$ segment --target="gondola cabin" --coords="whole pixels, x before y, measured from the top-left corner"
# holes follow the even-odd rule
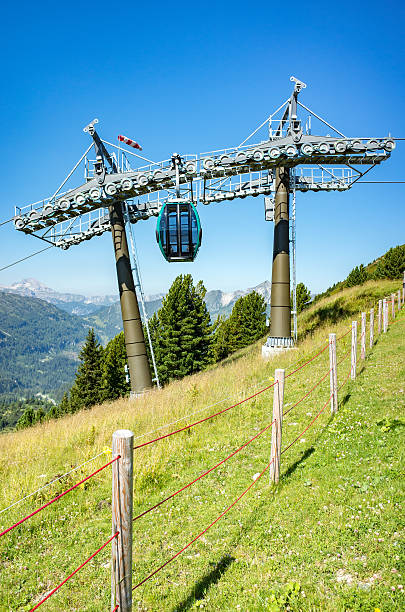
[[[166,202],[160,212],[157,223],[156,238],[162,253],[166,260],[170,262],[189,262],[194,261],[201,243],[202,231],[199,216],[195,207],[192,202],[179,199],[173,199]]]

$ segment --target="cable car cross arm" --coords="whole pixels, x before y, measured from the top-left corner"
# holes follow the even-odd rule
[[[378,139],[347,139],[302,135],[298,144],[293,136],[279,137],[259,143],[254,146],[229,149],[201,155],[187,156],[179,172],[179,185],[188,185],[191,180],[198,181],[227,178],[271,171],[280,166],[289,168],[311,164],[376,165],[387,159],[395,146],[395,142],[392,138]],[[164,190],[176,190],[176,173],[169,161],[152,164],[137,170],[104,172],[102,168],[97,175],[101,160],[97,159],[94,163],[94,176],[85,183],[58,196],[18,210],[14,218],[14,224],[17,229],[30,234],[101,207],[106,207],[116,199],[126,200],[152,194]],[[160,205],[156,211],[152,205],[149,216],[159,214]],[[117,168],[116,163],[108,153],[113,169]]]

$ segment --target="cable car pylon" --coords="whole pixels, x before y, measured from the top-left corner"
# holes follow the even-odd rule
[[[115,258],[119,293],[129,374],[130,378],[131,394],[134,398],[152,387],[152,382],[141,318],[139,308],[133,276],[128,248],[123,211],[123,203],[119,200],[114,200],[108,208]],[[93,139],[96,153],[95,173],[102,182],[106,172],[105,163],[105,158],[114,172],[118,172],[116,164],[101,141],[92,123],[85,128]]]
[[[195,260],[201,241],[201,226],[196,208],[197,202],[207,206],[240,198],[275,195],[274,216],[265,199],[266,221],[274,217],[274,232],[270,337],[263,348],[269,351],[292,347],[291,327],[289,245],[289,193],[299,191],[347,191],[374,167],[389,158],[396,145],[391,135],[375,137],[348,137],[297,99],[299,92],[307,86],[296,77],[291,77],[294,87],[292,94],[247,137],[239,145],[200,154],[175,155],[163,161],[155,162],[100,138],[94,128],[95,120],[84,129],[92,135],[96,161],[88,157],[91,147],[86,151],[52,196],[29,205],[15,208],[14,225],[17,230],[37,237],[51,245],[65,249],[112,230],[132,392],[137,395],[152,384],[128,251],[123,214],[124,201],[130,223],[158,216],[157,239],[163,255],[170,262]],[[84,166],[85,182],[61,192],[82,162]],[[293,221],[292,229],[293,261],[293,294],[295,286],[295,225]],[[311,118],[323,124],[318,134],[312,134]],[[310,114],[304,124],[297,114],[298,106]],[[267,130],[264,139],[251,143],[261,130]],[[139,167],[139,159],[148,164]],[[294,314],[294,337],[297,335]],[[296,215],[293,199],[293,220]]]

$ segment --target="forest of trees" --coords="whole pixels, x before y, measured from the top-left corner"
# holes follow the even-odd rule
[[[151,317],[149,323],[160,382],[165,384],[172,380],[197,372],[261,338],[266,333],[266,305],[262,296],[255,292],[237,299],[229,319],[219,318],[212,324],[204,298],[207,291],[201,281],[194,285],[192,277],[188,274],[177,276],[164,299],[160,310]],[[28,405],[17,423],[17,427],[26,427],[48,418],[57,418],[65,414],[71,414],[94,405],[129,395],[130,388],[125,376],[126,352],[123,331],[115,337],[103,348],[98,339],[94,330],[90,329],[79,355],[80,364],[77,369],[75,379],[69,393],[65,393],[59,405],[50,405],[44,415],[42,409],[37,412]]]

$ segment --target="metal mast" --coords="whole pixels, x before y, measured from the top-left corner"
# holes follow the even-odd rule
[[[130,379],[131,395],[135,397],[152,387],[152,383],[143,330],[129,256],[122,202],[115,199],[108,207],[115,256],[119,293],[128,365]],[[94,127],[94,123],[90,123],[85,129],[93,137],[96,153],[95,173],[102,184],[105,178],[106,171],[104,160],[105,158],[114,172],[118,172],[116,164],[101,141]]]

